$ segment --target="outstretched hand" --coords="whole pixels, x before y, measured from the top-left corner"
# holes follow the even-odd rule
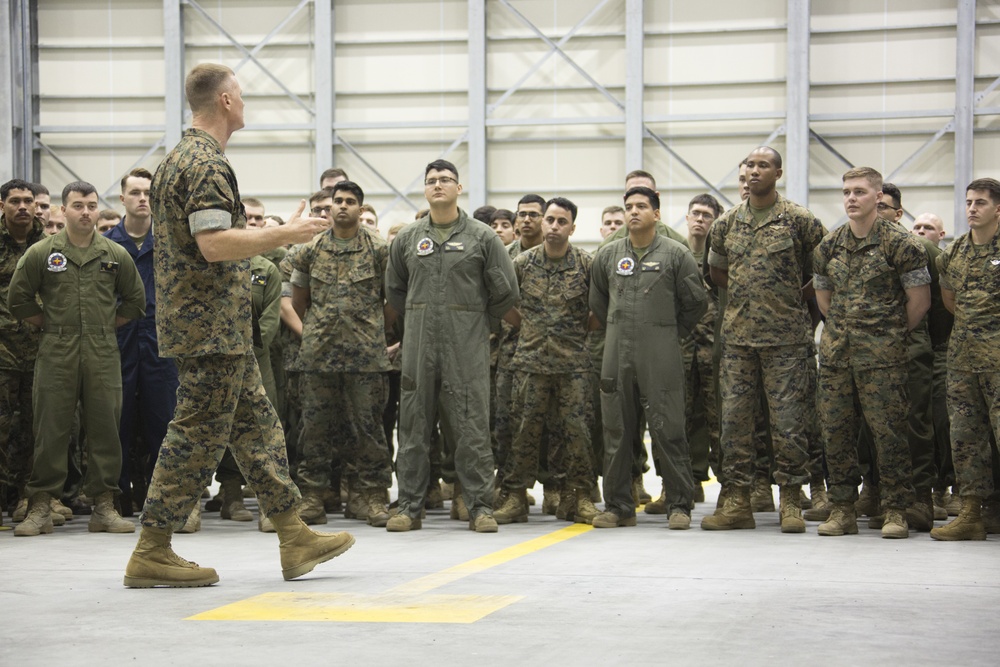
[[[330,229],[331,221],[323,218],[307,217],[302,217],[307,203],[305,199],[302,199],[297,209],[289,218],[285,226],[291,243],[304,243],[309,241],[318,234]]]

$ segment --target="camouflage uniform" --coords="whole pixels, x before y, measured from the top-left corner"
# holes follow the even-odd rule
[[[830,501],[840,504],[856,501],[860,475],[856,448],[861,419],[865,418],[873,432],[883,508],[905,510],[913,503],[912,466],[906,438],[908,403],[906,388],[907,376],[907,323],[905,290],[930,283],[926,253],[910,233],[890,222],[878,218],[865,239],[856,239],[848,223],[828,235],[814,252],[815,289],[832,292],[820,344],[819,413],[825,439]]]
[[[285,434],[287,453],[290,464],[291,474],[296,478],[301,451],[301,426],[300,373],[297,369],[297,362],[301,341],[299,336],[283,325],[278,336],[282,339],[282,356],[281,363],[285,379],[285,391],[283,395],[283,410],[278,413]],[[282,276],[282,287],[281,298],[291,303],[292,293],[291,276],[293,271],[291,261],[304,245],[302,244],[292,245],[278,265]],[[339,492],[339,466],[336,483]]]
[[[941,288],[955,291],[954,323],[948,347],[947,401],[951,425],[952,455],[956,480],[961,495],[987,498],[995,489],[991,468],[992,456],[991,437],[1000,434],[1000,298],[1000,235],[995,235],[988,244],[975,245],[969,232],[953,241],[938,258]]]
[[[21,319],[41,314],[44,320],[37,358],[32,399],[35,441],[31,475],[25,492],[29,497],[42,492],[59,498],[66,480],[70,442],[78,400],[82,405],[82,424],[87,433],[88,457],[83,492],[92,498],[107,492],[117,492],[122,459],[118,429],[122,399],[121,367],[116,334],[116,317],[135,319],[144,316],[145,296],[139,272],[129,254],[119,245],[94,232],[89,248],[79,248],[70,243],[66,230],[33,244],[18,262],[6,297],[11,315]]]
[[[504,486],[512,490],[533,487],[537,475],[543,433],[548,432],[547,469],[560,488],[590,491],[595,483],[590,437],[593,405],[591,401],[590,360],[586,341],[589,316],[589,288],[592,257],[571,245],[563,258],[553,261],[546,256],[543,246],[537,246],[518,256],[513,263],[521,294],[521,327],[511,367],[514,373],[512,404],[514,435],[503,473]]]
[[[628,238],[600,247],[593,263],[589,304],[596,317],[608,327],[601,376],[601,406],[605,432],[604,495],[607,509],[625,518],[636,514],[631,487],[634,452],[632,446],[639,405],[645,410],[652,441],[662,460],[668,512],[690,513],[694,485],[684,423],[684,401],[683,368],[679,340],[688,335],[706,310],[708,297],[695,260],[685,247],[659,234],[640,258]]]
[[[45,238],[42,222],[36,218],[28,232],[25,244],[19,244],[12,238],[2,215],[0,215],[0,294],[5,298],[0,298],[0,485],[5,485],[21,491],[28,480],[34,444],[32,428],[32,394],[34,366],[40,337],[38,330],[11,315],[7,308],[6,294],[17,263],[31,245]]]
[[[182,528],[228,446],[257,497],[265,517],[292,509],[300,496],[288,473],[283,434],[275,412],[265,393],[253,346],[252,323],[249,260],[207,262],[194,239],[194,232],[245,228],[246,220],[236,178],[220,144],[205,131],[190,128],[161,164],[153,177],[151,199],[154,219],[156,286],[159,315],[157,327],[161,356],[177,358],[179,377],[176,409],[161,450],[141,518],[142,526]]]
[[[470,517],[491,513],[493,462],[489,430],[489,345],[490,319],[499,319],[517,302],[518,289],[511,261],[495,231],[461,213],[445,242],[439,243],[429,216],[407,226],[391,244],[385,288],[390,305],[404,317],[403,364],[401,383],[399,444],[397,459],[400,512],[419,518],[429,480],[429,447],[436,411],[440,416],[443,435],[454,443],[456,469]]]
[[[298,473],[301,487],[320,491],[329,485],[330,464],[338,447],[345,475],[353,491],[388,488],[391,484],[391,462],[381,421],[388,394],[387,372],[391,367],[386,350],[384,313],[384,277],[389,248],[382,238],[360,226],[356,235],[344,245],[337,245],[331,229],[304,246],[291,260],[293,285],[309,289],[309,306],[303,319],[303,334],[297,367],[301,371],[302,429],[301,437],[302,453]]]
[[[690,338],[685,341],[683,347],[686,378],[685,409],[685,428],[691,454],[693,475],[696,482],[703,482],[709,480],[709,466],[712,461],[717,470],[719,459],[719,417],[717,407],[715,386],[716,382],[713,370],[714,327],[717,314],[717,305],[709,290],[706,312],[694,329]],[[699,271],[704,267],[699,261]]]
[[[722,471],[726,482],[736,487],[750,487],[755,469],[755,414],[759,413],[760,389],[767,395],[775,462],[774,480],[780,485],[801,485],[809,481],[807,424],[802,420],[815,396],[808,379],[813,345],[811,322],[806,304],[802,301],[802,286],[811,276],[812,252],[825,235],[824,227],[808,210],[778,195],[766,221],[756,222],[747,200],[723,214],[711,227],[709,265],[728,271],[727,301],[722,317],[721,334],[725,341],[720,372]]]

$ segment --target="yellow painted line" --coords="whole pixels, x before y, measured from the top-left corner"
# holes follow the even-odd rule
[[[590,525],[574,524],[553,532],[397,586],[381,594],[323,593],[266,593],[192,616],[185,620],[260,621],[299,621],[407,623],[473,623],[524,598],[516,595],[428,595],[432,590],[557,544],[594,529]]]
[[[475,574],[565,541],[594,529],[588,524],[573,524],[548,534],[463,563],[433,574],[425,576],[390,589],[391,593],[421,594],[451,583],[470,575]]]

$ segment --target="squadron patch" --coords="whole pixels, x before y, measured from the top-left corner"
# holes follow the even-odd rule
[[[251,273],[251,285],[258,286],[267,286],[267,276],[264,274]]]
[[[629,257],[624,257],[618,261],[616,271],[619,275],[628,276],[633,275],[635,267],[635,263],[633,259]]]
[[[65,255],[59,252],[52,252],[47,259],[47,269],[51,272],[61,272],[66,271],[68,267]]]
[[[417,243],[416,252],[417,256],[425,256],[433,253],[434,247],[434,243],[429,237],[425,237]]]

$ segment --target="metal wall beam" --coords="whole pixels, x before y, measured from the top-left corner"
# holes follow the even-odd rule
[[[809,143],[810,137],[809,120],[810,70],[809,64],[810,46],[810,0],[787,0],[788,22],[787,36],[786,133],[786,152],[785,163],[789,166],[784,170],[786,197],[803,206],[809,206]]]
[[[625,167],[626,173],[644,167],[643,150],[645,130],[644,115],[644,0],[626,0],[625,21],[625,60],[626,64],[625,83]]]
[[[163,141],[166,148],[170,150],[180,141],[184,122],[184,85],[185,65],[183,20],[181,0],[163,0],[164,23],[165,105],[165,129]]]
[[[0,0],[0,35],[11,35],[10,39],[0,41],[0,89],[11,93],[0,98],[0,181],[5,182],[15,176],[15,138],[14,121],[15,115],[14,106],[18,97],[15,93],[17,89],[13,64],[14,52],[17,47],[16,33],[13,29],[13,10],[10,0]]]
[[[959,0],[957,9],[955,107],[955,120],[954,149],[955,161],[954,232],[956,236],[968,231],[964,205],[965,199],[965,187],[973,179],[973,124],[975,103],[974,98],[975,43],[976,29],[976,0]]]
[[[334,0],[316,0],[314,7],[314,22],[315,118],[315,179],[318,183],[320,173],[334,165],[334,127],[335,99],[334,62],[335,49],[334,42],[335,15]]]
[[[468,158],[468,170],[465,181],[470,211],[486,203],[487,193],[487,140],[486,117],[487,94],[486,69],[487,65],[486,14],[485,0],[469,0],[468,5]]]

